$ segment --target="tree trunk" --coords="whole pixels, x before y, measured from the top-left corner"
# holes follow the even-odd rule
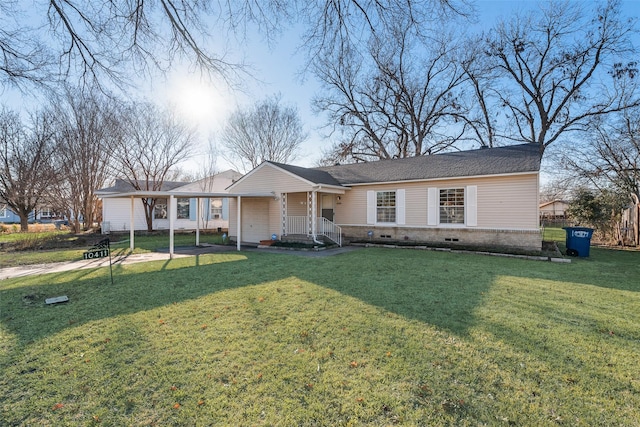
[[[29,214],[27,213],[26,215],[21,213],[19,214],[20,218],[20,224],[21,232],[28,232],[28,224]]]
[[[147,226],[147,231],[152,233],[153,229],[153,213],[155,206],[155,202],[154,204],[152,199],[142,198],[143,205],[145,214],[145,218]]]

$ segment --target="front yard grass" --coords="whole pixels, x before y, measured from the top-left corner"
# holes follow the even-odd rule
[[[105,238],[110,238],[111,242],[112,255],[116,256],[132,253],[143,253],[169,247],[169,236],[165,233],[159,233],[135,236],[135,250],[129,251],[129,234],[79,236],[68,232],[60,231],[40,233],[17,233],[0,235],[0,268],[12,266],[50,263],[81,260],[83,252],[87,251],[93,243]],[[174,235],[174,246],[195,246],[195,233],[180,234]],[[200,243],[222,244],[222,238],[221,234],[200,233]],[[16,245],[32,248],[32,250],[15,250]]]
[[[428,426],[529,425],[639,425],[640,417],[640,253],[592,248],[591,257],[563,264],[477,255],[401,249],[368,248],[341,255],[319,258],[252,252],[217,254],[115,267],[113,287],[109,284],[108,269],[84,270],[0,281],[0,425],[160,425],[183,426],[235,425],[423,425]],[[46,307],[43,299],[67,294],[69,303]]]

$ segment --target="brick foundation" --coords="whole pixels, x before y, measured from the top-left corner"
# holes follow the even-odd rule
[[[407,241],[436,246],[458,247],[501,248],[506,248],[530,251],[540,251],[542,246],[542,236],[540,230],[515,230],[468,228],[419,228],[397,227],[380,227],[342,226],[343,238],[346,245],[351,241],[369,241],[378,243]],[[373,237],[368,235],[368,231],[373,231]]]

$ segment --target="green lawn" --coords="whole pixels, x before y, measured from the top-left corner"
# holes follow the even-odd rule
[[[79,237],[69,232],[56,232],[0,234],[0,243],[16,245],[22,242],[24,246],[42,248],[38,250],[0,250],[0,267],[81,260],[83,252],[91,247],[91,241],[98,240],[103,237],[109,237],[111,241],[112,254],[115,256],[130,253],[129,246],[129,234],[102,236]],[[160,248],[169,248],[169,237],[166,233],[149,235],[135,236],[135,248],[133,253],[142,253],[156,250]],[[195,233],[186,234],[175,234],[174,239],[174,246],[195,246]],[[200,243],[206,243],[219,244],[223,242],[220,234],[201,233],[200,238]],[[64,247],[49,248],[54,245],[51,240],[55,240],[55,245]]]
[[[573,259],[570,264],[533,261],[478,255],[402,249],[370,248],[331,257],[311,258],[285,253],[234,252],[115,267],[115,285],[109,283],[108,269],[87,270],[0,281],[0,425],[49,426],[103,425],[114,426],[305,425],[434,425],[453,426],[504,425],[631,426],[640,424],[640,253],[593,248],[589,259]],[[46,307],[43,299],[66,294],[71,302]]]

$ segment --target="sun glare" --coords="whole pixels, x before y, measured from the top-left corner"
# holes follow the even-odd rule
[[[168,96],[170,101],[175,107],[179,115],[189,122],[206,128],[211,126],[214,122],[218,122],[226,113],[226,103],[223,95],[213,86],[189,77],[183,77],[174,81],[170,86]]]

